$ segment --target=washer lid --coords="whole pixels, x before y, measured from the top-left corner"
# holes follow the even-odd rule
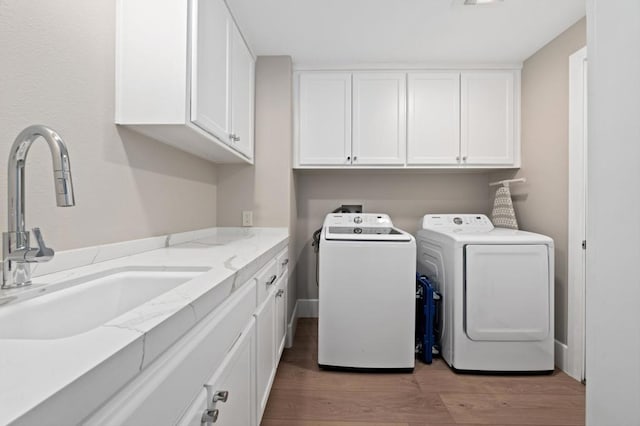
[[[370,227],[364,226],[360,227],[354,226],[328,226],[324,228],[324,238],[327,240],[341,240],[364,241],[411,241],[411,235],[399,229],[391,227]]]

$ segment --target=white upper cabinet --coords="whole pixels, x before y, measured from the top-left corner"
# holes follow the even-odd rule
[[[352,120],[353,132],[352,155],[352,165],[403,165],[405,161],[406,139],[406,73],[377,73],[353,73],[353,113]]]
[[[223,0],[118,0],[117,7],[116,56],[116,123],[211,161],[225,163],[251,163],[253,158],[253,114],[254,60]]]
[[[232,21],[223,0],[192,0],[191,51],[192,64],[191,72],[191,121],[206,131],[216,136],[225,142],[229,136],[231,118],[228,106],[230,102],[229,65]]]
[[[345,165],[351,163],[351,73],[305,73],[300,75],[298,87],[297,120],[297,159],[299,165]]]
[[[511,165],[515,163],[515,151],[517,138],[515,122],[515,81],[513,72],[485,71],[487,72],[461,72],[461,157],[464,165]]]
[[[458,165],[460,161],[460,73],[454,72],[449,73],[433,72],[408,73],[408,128],[407,151],[407,165]]]
[[[511,69],[469,70],[389,72],[369,71],[365,72],[301,71],[297,73],[298,91],[295,102],[297,130],[294,140],[294,168],[512,168],[520,166],[520,137],[519,133],[520,95],[520,71]]]
[[[231,77],[231,129],[229,137],[233,147],[249,158],[253,158],[254,136],[254,100],[255,62],[238,29],[234,25],[232,29],[231,46],[231,60],[233,73]]]

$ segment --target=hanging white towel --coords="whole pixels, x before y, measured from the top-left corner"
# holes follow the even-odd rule
[[[491,219],[495,227],[514,229],[518,229],[518,226],[510,192],[508,185],[499,188],[496,192],[493,209],[491,215]]]

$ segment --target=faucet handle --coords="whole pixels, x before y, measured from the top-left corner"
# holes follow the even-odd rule
[[[37,241],[38,246],[38,250],[35,256],[36,261],[46,261],[51,259],[54,255],[54,250],[46,246],[41,231],[39,227],[32,228],[32,230]]]

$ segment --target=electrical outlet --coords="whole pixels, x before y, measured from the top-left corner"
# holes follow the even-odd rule
[[[244,227],[248,227],[253,226],[253,212],[251,211],[242,211],[242,226]]]

